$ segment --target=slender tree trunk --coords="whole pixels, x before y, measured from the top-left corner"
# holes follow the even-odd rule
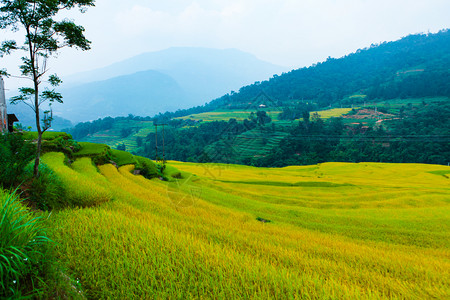
[[[38,84],[36,80],[35,82],[35,105],[36,109],[35,114],[36,122],[36,126],[38,134],[37,147],[35,159],[34,170],[33,174],[35,179],[39,177],[39,170],[40,158],[42,142],[42,137],[43,133],[40,124],[39,100],[38,91]]]
[[[39,176],[39,170],[40,158],[42,141],[42,137],[43,133],[40,127],[39,116],[39,110],[37,110],[36,113],[36,124],[38,132],[37,148],[36,152],[34,168],[34,173],[33,171],[34,178],[38,178]]]
[[[39,178],[39,170],[40,158],[42,142],[42,138],[43,132],[40,125],[39,99],[39,82],[38,67],[32,41],[31,42],[31,38],[29,26],[26,26],[27,36],[29,48],[30,59],[30,63],[33,69],[32,68],[34,87],[34,105],[36,122],[36,126],[38,134],[37,147],[33,175],[35,179]]]

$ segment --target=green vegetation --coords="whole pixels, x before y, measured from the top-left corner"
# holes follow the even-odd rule
[[[61,94],[54,90],[63,82],[56,74],[48,75],[49,70],[47,64],[49,58],[54,57],[63,48],[69,47],[89,51],[91,42],[84,37],[84,28],[75,24],[73,20],[67,19],[60,20],[59,15],[76,7],[83,13],[87,8],[94,5],[94,0],[73,0],[69,1],[63,0],[43,0],[36,2],[0,0],[1,8],[0,29],[7,29],[24,35],[23,44],[19,46],[15,39],[2,42],[0,49],[0,58],[15,51],[23,51],[22,63],[19,67],[22,78],[31,79],[32,85],[19,88],[18,95],[11,98],[12,104],[25,103],[34,113],[37,133],[36,150],[33,172],[33,177],[37,179],[39,175],[39,167],[43,133],[50,128],[53,117],[51,106],[55,103],[63,103]],[[0,75],[10,76],[5,70],[0,70]],[[44,102],[48,105],[49,109],[42,112]],[[43,80],[52,87],[42,87]]]
[[[68,204],[65,198],[65,192],[64,185],[60,177],[50,168],[45,163],[41,163],[39,166],[40,177],[31,180],[20,188],[24,190],[28,201],[40,209],[45,211],[64,208],[68,206]],[[32,174],[32,166],[30,163],[25,170],[28,178],[31,178]]]
[[[30,143],[26,142],[22,136],[18,134],[0,134],[0,187],[8,188],[18,184],[25,179],[24,174],[24,170],[27,164],[30,162],[34,155],[35,151],[35,146]]]
[[[411,35],[397,41],[372,46],[367,49],[362,49],[339,59],[329,58],[325,61],[312,66],[299,69],[274,77],[269,80],[242,87],[239,92],[224,96],[211,102],[208,107],[216,109],[224,108],[233,109],[241,109],[247,107],[262,91],[276,102],[276,106],[281,108],[298,104],[304,100],[315,103],[322,109],[329,106],[353,105],[360,105],[367,101],[383,101],[389,99],[435,97],[450,97],[450,88],[448,84],[450,74],[447,67],[450,63],[450,56],[447,50],[450,37],[450,30],[447,29],[435,34],[423,34]],[[357,95],[363,95],[367,97],[353,97]]]
[[[80,146],[77,142],[73,140],[71,135],[64,132],[44,132],[42,138],[42,152],[60,151],[65,153],[70,156],[75,152],[80,151]],[[31,140],[35,141],[39,138],[37,132],[24,132],[23,135],[26,140]]]
[[[114,160],[118,166],[121,166],[131,164],[136,165],[137,163],[137,161],[135,157],[130,153],[125,151],[115,150],[111,150],[112,155],[114,158]]]
[[[157,122],[165,124],[164,131],[159,127],[158,142],[158,155],[161,160],[163,153],[163,142],[165,158],[183,161],[233,163],[260,166],[283,166],[295,164],[312,164],[330,161],[341,161],[356,162],[360,161],[411,162],[447,164],[445,157],[447,152],[448,126],[446,122],[450,117],[448,109],[449,97],[425,98],[395,99],[381,102],[365,102],[365,95],[353,95],[348,99],[364,100],[360,105],[352,108],[333,108],[325,110],[313,110],[317,105],[308,104],[285,107],[282,112],[268,109],[255,109],[255,113],[239,110],[224,109],[213,112],[191,115],[171,120],[165,119],[165,115],[159,116]],[[121,150],[126,149],[134,154],[155,159],[156,138],[155,127],[151,121],[146,121],[142,118],[130,116],[126,118],[107,118],[91,123],[83,123],[73,131],[78,135],[90,129],[100,129],[104,126],[117,129],[106,129],[83,138],[83,140],[91,140],[98,136],[110,141],[108,145],[122,145]],[[109,135],[108,131],[114,132],[127,131],[127,121],[134,133],[124,138],[115,135]],[[263,113],[270,117],[272,122],[261,124],[257,115]],[[138,130],[133,129],[137,123],[151,124]],[[108,162],[111,158],[106,157],[102,163]],[[200,121],[204,116],[209,116],[207,120]],[[426,143],[418,144],[420,139]],[[145,136],[144,132],[151,132]]]
[[[242,122],[231,119],[227,122],[223,121],[215,121],[203,123],[194,127],[167,127],[164,133],[165,157],[179,161],[229,163],[268,167],[280,167],[290,165],[305,165],[332,161],[353,162],[382,162],[447,164],[450,156],[450,103],[448,98],[424,99],[409,102],[410,99],[396,100],[391,105],[389,101],[377,106],[370,105],[352,109],[348,108],[319,111],[299,111],[294,115],[303,115],[300,120],[262,124],[257,122],[256,115],[250,116]],[[150,134],[143,141],[143,147],[136,150],[137,155],[155,158],[156,134]],[[162,156],[162,134],[158,134],[159,155]]]
[[[0,189],[0,284],[0,298],[5,298],[38,297],[40,292],[47,287],[42,282],[51,275],[51,255],[48,251],[49,240],[46,235],[42,220],[29,211],[20,201],[18,195],[14,192],[7,192]]]

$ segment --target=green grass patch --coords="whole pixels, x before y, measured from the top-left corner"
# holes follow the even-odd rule
[[[49,241],[46,235],[41,219],[29,211],[21,202],[18,196],[13,192],[6,192],[0,189],[0,288],[0,298],[6,298],[39,297],[45,276],[43,272],[48,271],[48,257],[46,257]]]
[[[60,138],[72,139],[72,137],[70,134],[63,132],[57,132],[47,131],[43,133],[42,139],[50,141],[53,140]],[[38,138],[38,133],[36,132],[27,132],[27,131],[23,133],[25,139],[29,139],[34,140]]]
[[[88,157],[92,158],[93,162],[98,165],[108,163],[113,159],[111,149],[108,145],[103,144],[99,144],[84,142],[79,142],[81,149],[77,152],[73,154],[74,159],[82,157]]]
[[[113,157],[114,163],[115,161],[117,165],[120,166],[131,164],[135,165],[137,164],[137,160],[135,158],[131,153],[124,151],[113,149],[111,151]]]

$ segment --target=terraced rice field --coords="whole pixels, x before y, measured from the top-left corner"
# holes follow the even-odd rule
[[[213,156],[214,152],[217,151],[221,153],[225,151],[229,153],[235,159],[241,159],[257,157],[269,154],[272,149],[278,145],[285,136],[289,135],[285,132],[279,131],[269,131],[256,128],[241,134],[231,141],[224,144],[217,143],[207,147],[205,151]],[[221,149],[216,149],[222,145],[227,148]]]
[[[70,275],[79,280],[87,298],[142,299],[146,298],[293,299],[445,299],[450,297],[450,167],[429,165],[362,163],[358,164],[330,163],[313,166],[266,169],[235,165],[197,164],[170,162],[170,169],[179,168],[182,178],[171,182],[145,179],[131,174],[132,166],[115,167],[111,165],[99,166],[104,187],[111,192],[113,200],[93,208],[68,209],[52,215],[49,220],[54,228],[52,236],[57,243],[59,258],[67,265]],[[84,162],[72,171],[87,175],[97,172],[95,167]],[[95,174],[97,184],[102,182]]]
[[[241,121],[248,118],[251,113],[256,113],[257,109],[241,110],[219,110],[211,112],[201,113],[178,118],[179,119],[186,119],[197,120],[197,121],[201,120],[205,122],[218,121],[227,121],[232,118],[237,119],[235,120]],[[262,109],[257,110],[264,110],[272,119],[273,122],[278,122],[277,115],[282,112],[280,110]]]
[[[328,119],[334,117],[340,117],[346,114],[352,110],[352,108],[336,108],[332,109],[319,111],[314,111],[310,112],[311,117],[312,116],[316,113],[319,114],[320,118],[323,119]]]
[[[139,137],[145,138],[149,133],[156,132],[152,121],[137,121],[123,120],[115,123],[114,127],[108,130],[99,131],[82,139],[80,141],[93,143],[106,144],[114,148],[123,143],[126,145],[126,150],[131,151],[138,147],[137,146],[136,138]],[[132,127],[133,131],[132,134],[125,138],[121,137],[121,133],[123,129],[127,129]]]

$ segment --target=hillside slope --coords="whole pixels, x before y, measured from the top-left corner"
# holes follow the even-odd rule
[[[330,58],[326,61],[307,68],[301,68],[279,76],[275,76],[269,80],[242,87],[238,93],[223,96],[211,103],[210,109],[216,109],[220,107],[239,108],[248,106],[262,91],[272,99],[272,105],[285,106],[292,102],[304,100],[315,102],[321,107],[332,105],[353,104],[346,99],[353,94],[363,94],[367,96],[367,100],[433,96],[450,96],[450,30],[444,30],[435,34],[423,34],[411,35],[394,42],[386,42],[363,49],[338,59]]]
[[[326,299],[449,298],[450,265],[447,259],[450,247],[449,168],[445,166],[415,165],[326,163],[319,165],[278,169],[261,169],[234,165],[171,163],[166,170],[175,173],[175,167],[181,170],[174,181],[147,180],[131,173],[133,167],[125,166],[118,169],[110,164],[99,167],[104,184],[116,200],[93,208],[63,210],[50,216],[53,229],[52,239],[57,242],[59,258],[69,267],[70,276],[80,279],[79,285],[87,298],[235,298],[290,299],[295,295],[305,299]],[[89,174],[97,170],[91,165],[90,169],[74,171]]]

